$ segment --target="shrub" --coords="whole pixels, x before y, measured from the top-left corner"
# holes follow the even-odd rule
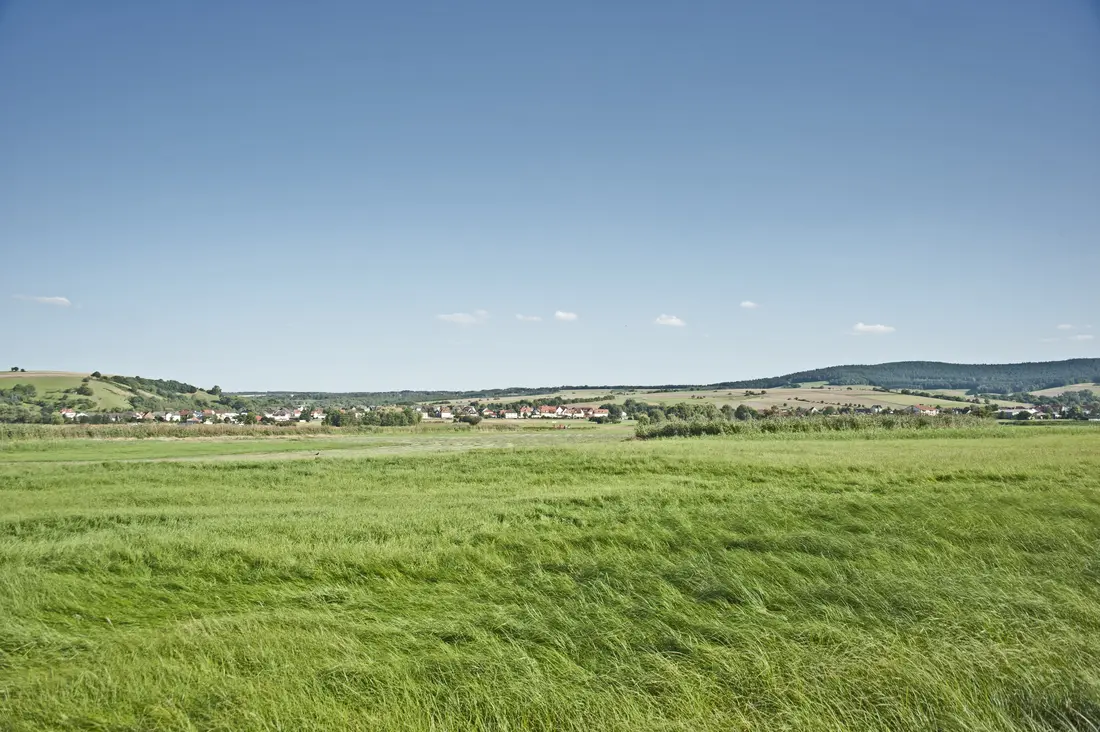
[[[672,419],[658,423],[644,424],[639,422],[635,430],[635,436],[640,439],[649,439],[671,437],[694,437],[706,435],[719,435],[848,432],[872,433],[889,431],[920,430],[952,428],[973,428],[989,424],[982,419],[965,415],[942,415],[938,417],[915,415],[876,416],[872,415],[841,415],[830,416],[787,417],[739,421],[715,420],[686,420]]]

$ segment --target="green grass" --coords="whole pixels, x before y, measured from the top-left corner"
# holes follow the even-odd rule
[[[0,372],[0,388],[9,389],[17,384],[29,384],[35,386],[39,396],[51,399],[61,397],[64,390],[78,388],[88,374],[80,373],[56,373],[28,372],[24,373]],[[95,402],[98,410],[109,411],[127,411],[132,408],[128,399],[134,392],[118,384],[92,379],[89,383],[93,392],[92,397],[87,397]],[[83,397],[73,394],[72,399],[79,399]]]
[[[96,465],[0,463],[0,729],[171,729],[920,730],[1095,729],[1100,714],[1100,433],[1066,430],[1007,430],[998,439],[723,439],[554,443],[531,449],[278,462],[109,462],[117,443],[105,440]],[[612,433],[577,432],[570,441]]]
[[[105,445],[103,440],[79,439],[55,441],[28,441],[0,444],[0,462],[43,462],[102,461],[106,450],[111,461],[122,460],[212,457],[216,456],[278,454],[299,452],[313,454],[318,452],[394,445],[393,441],[377,438],[348,438],[336,439],[314,438],[270,438],[264,439],[210,440],[148,440],[122,440]]]

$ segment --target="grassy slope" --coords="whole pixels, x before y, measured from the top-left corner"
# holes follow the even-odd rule
[[[0,372],[0,388],[9,389],[16,384],[33,384],[40,395],[50,398],[60,397],[63,390],[79,388],[86,373],[34,372],[19,373],[9,372]],[[89,381],[94,395],[89,397],[97,403],[97,409],[105,411],[120,411],[132,408],[127,397],[134,395],[131,390],[121,385],[97,380]],[[80,398],[78,394],[73,397]]]
[[[1057,396],[1067,391],[1076,391],[1087,390],[1100,394],[1100,384],[1086,383],[1078,384],[1036,391],[1034,394],[1042,396]]]
[[[742,404],[761,410],[774,406],[811,407],[841,406],[848,403],[868,407],[876,405],[896,408],[921,404],[949,407],[965,407],[966,403],[949,400],[874,391],[870,386],[839,387],[827,386],[822,389],[811,389],[810,386],[821,386],[820,381],[794,389],[766,389],[764,395],[745,396],[744,390],[700,390],[664,392],[643,390],[617,394],[611,399],[599,399],[608,396],[607,390],[579,390],[554,392],[527,398],[540,398],[561,397],[567,399],[592,399],[594,403],[609,401],[621,404],[628,398],[653,404],[664,404],[668,405],[700,398],[713,402],[717,405],[729,404],[735,406]],[[965,390],[941,392],[964,395]],[[991,404],[1000,404],[996,399]]]
[[[941,729],[1090,729],[1083,720],[1100,721],[1100,450],[1094,433],[1017,430],[1000,438],[896,440],[680,440],[434,456],[276,463],[0,465],[0,719],[5,729],[89,728],[234,729]]]
[[[652,392],[633,395],[635,399],[645,402],[671,404],[701,397],[718,405],[729,404],[735,406],[742,404],[761,410],[772,406],[811,407],[841,406],[847,404],[868,407],[876,405],[897,408],[921,404],[949,407],[966,407],[966,403],[949,400],[874,391],[871,386],[839,387],[754,390],[767,392],[763,395],[745,396],[744,390]],[[620,397],[619,402],[626,398]]]

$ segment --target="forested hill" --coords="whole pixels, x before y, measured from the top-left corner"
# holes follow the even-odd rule
[[[981,393],[1018,393],[1088,382],[1100,383],[1100,358],[1009,364],[958,364],[929,361],[912,361],[867,365],[844,365],[794,373],[768,378],[719,383],[714,388],[731,389],[777,388],[787,385],[809,382],[825,382],[835,385],[872,385],[886,388],[935,389],[966,389]]]

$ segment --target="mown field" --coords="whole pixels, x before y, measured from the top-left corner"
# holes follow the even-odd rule
[[[729,404],[735,407],[741,404],[760,410],[776,407],[837,407],[851,405],[858,407],[880,406],[898,409],[920,404],[944,407],[958,407],[967,405],[956,400],[908,395],[892,392],[881,392],[868,385],[844,386],[828,386],[821,382],[812,382],[796,388],[755,389],[752,395],[746,395],[744,389],[710,389],[665,391],[653,390],[619,391],[612,394],[605,390],[572,390],[551,392],[526,398],[547,398],[558,397],[568,400],[584,399],[596,404],[607,402],[622,404],[628,397],[646,403],[670,405],[695,399],[707,400],[719,406]],[[937,390],[940,395],[965,396],[965,390]],[[990,404],[1011,406],[1017,402],[993,399]],[[508,401],[507,397],[499,401]]]
[[[252,440],[248,455],[228,455],[221,440],[79,440],[0,450],[0,729],[193,730],[405,729],[588,730],[1091,730],[1100,722],[1100,431],[1071,427],[1059,430],[1010,429],[890,438],[780,436],[625,441],[623,430],[547,431],[524,433],[364,435],[337,449],[341,437]],[[263,460],[258,450],[288,459]]]

